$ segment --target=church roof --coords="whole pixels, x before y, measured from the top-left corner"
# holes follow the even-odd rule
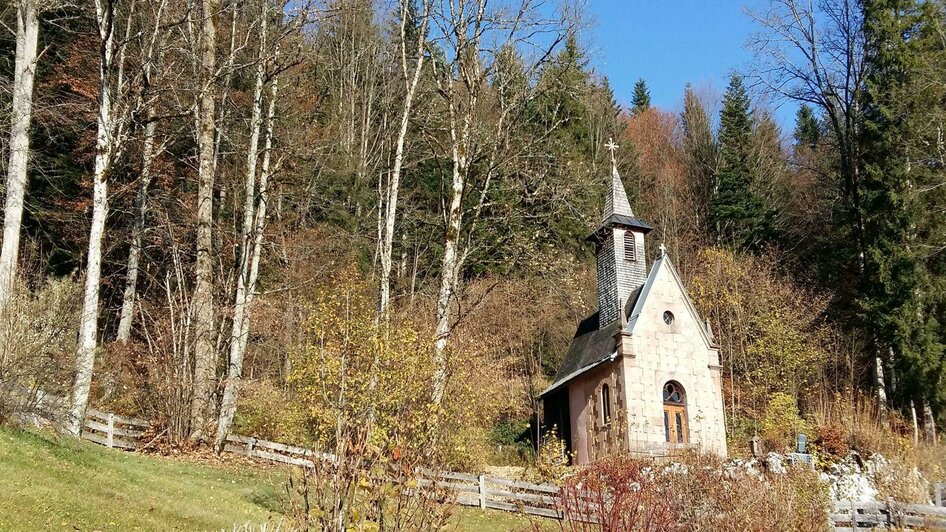
[[[646,234],[654,228],[635,217],[631,208],[625,188],[617,169],[616,164],[612,158],[612,165],[611,178],[607,195],[606,195],[601,224],[586,240],[595,241],[599,239],[603,231],[616,225],[639,229]]]
[[[588,241],[599,241],[603,236],[607,234],[606,230],[614,226],[621,226],[638,229],[645,234],[653,230],[653,227],[635,217],[630,217],[618,214],[614,214],[604,220],[600,226],[585,239]]]
[[[597,312],[582,320],[578,327],[564,359],[552,383],[540,396],[545,396],[562,387],[576,377],[606,362],[616,359],[617,355],[616,335],[621,329],[621,319],[599,330],[599,313]],[[628,319],[624,330],[632,335],[641,312],[659,271],[666,266],[683,291],[686,304],[698,323],[704,323],[690,299],[666,252],[662,252],[660,257],[655,261],[644,284],[630,294],[623,310]],[[715,341],[708,330],[699,327],[707,346],[711,348],[715,347]]]
[[[599,311],[582,320],[579,325],[563,361],[552,384],[541,395],[546,395],[563,385],[575,377],[607,361],[613,359],[616,355],[616,336],[621,328],[621,319],[603,328],[599,328]],[[629,310],[634,308],[643,290],[643,285],[630,294],[624,312],[629,315]]]
[[[617,169],[616,164],[612,161],[611,179],[608,193],[606,196],[602,219],[603,224],[613,215],[619,215],[634,219],[634,216],[626,192]]]

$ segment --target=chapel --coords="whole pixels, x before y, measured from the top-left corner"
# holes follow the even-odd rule
[[[621,453],[642,456],[666,456],[678,449],[691,448],[723,456],[727,454],[724,419],[724,408],[718,347],[708,321],[701,319],[663,245],[649,269],[644,241],[653,227],[635,217],[613,158],[613,144],[610,182],[601,223],[587,239],[595,248],[597,277],[598,311],[582,320],[551,385],[542,394],[544,431],[556,430],[574,464],[585,464],[607,455]]]

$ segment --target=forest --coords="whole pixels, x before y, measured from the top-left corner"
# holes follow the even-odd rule
[[[11,0],[0,7],[0,104],[5,201],[0,268],[0,420],[29,407],[41,391],[69,398],[64,430],[76,436],[90,404],[156,421],[166,447],[221,449],[232,432],[328,450],[389,454],[470,469],[489,464],[532,464],[548,427],[539,426],[539,395],[552,380],[579,322],[597,306],[593,250],[583,240],[599,221],[611,169],[607,141],[618,143],[617,163],[636,215],[656,228],[647,241],[650,259],[663,244],[720,345],[730,455],[747,454],[750,437],[761,436],[770,450],[788,448],[801,426],[826,453],[868,447],[934,444],[946,411],[946,132],[946,4],[938,0],[771,0],[753,13],[752,65],[730,75],[727,87],[685,85],[676,108],[655,108],[645,78],[627,95],[615,95],[588,48],[589,21],[583,4],[543,0]],[[794,125],[779,125],[772,112],[779,101],[799,105]]]

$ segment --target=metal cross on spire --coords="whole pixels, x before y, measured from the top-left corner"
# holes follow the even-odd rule
[[[604,146],[609,150],[610,154],[610,158],[612,165],[612,170],[616,169],[616,155],[615,157],[616,152],[619,147],[618,145],[614,143],[613,138],[609,137],[608,143]]]

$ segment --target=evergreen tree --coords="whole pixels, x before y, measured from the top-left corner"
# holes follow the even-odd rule
[[[942,204],[929,204],[935,196],[919,192],[925,184],[942,179],[942,169],[923,153],[929,150],[928,140],[918,136],[937,107],[942,114],[942,96],[927,88],[920,78],[924,64],[943,60],[932,55],[942,47],[933,36],[938,19],[929,9],[929,5],[909,0],[867,0],[864,4],[866,48],[866,89],[863,97],[864,121],[861,133],[866,244],[865,271],[860,301],[866,326],[872,333],[876,352],[891,357],[886,361],[895,370],[898,384],[895,396],[905,408],[911,399],[942,405],[944,335],[937,315],[943,308],[942,278],[935,279],[926,249],[929,236],[942,233]]]
[[[704,106],[695,93],[690,84],[686,84],[683,107],[680,119],[683,131],[682,146],[682,154],[688,174],[688,182],[694,198],[697,210],[698,222],[703,227],[707,222],[707,208],[715,188],[714,181],[717,163],[718,151],[709,116]]]
[[[537,93],[530,107],[530,120],[539,139],[533,148],[541,155],[534,160],[543,167],[535,172],[541,177],[525,195],[533,201],[532,212],[545,212],[543,228],[549,233],[539,237],[543,240],[580,253],[588,250],[582,244],[582,239],[591,220],[600,216],[600,202],[603,195],[607,170],[602,170],[607,156],[603,146],[609,136],[615,136],[614,126],[618,110],[611,91],[606,82],[599,85],[593,80],[586,56],[574,36],[570,36],[563,47],[540,72]],[[562,196],[569,198],[567,208],[561,200]],[[576,212],[588,217],[575,216]]]
[[[820,126],[812,108],[807,104],[802,104],[796,114],[796,127],[794,136],[797,146],[806,146],[812,149],[817,145],[820,139]]]
[[[739,249],[758,249],[771,238],[770,218],[767,214],[763,202],[754,189],[752,123],[749,98],[740,75],[733,74],[723,101],[719,137],[720,160],[715,179],[715,192],[710,203],[709,217],[717,239],[720,243],[734,246]]]
[[[649,90],[644,79],[640,78],[635,84],[633,92],[632,103],[632,114],[637,115],[651,108],[651,99]]]

